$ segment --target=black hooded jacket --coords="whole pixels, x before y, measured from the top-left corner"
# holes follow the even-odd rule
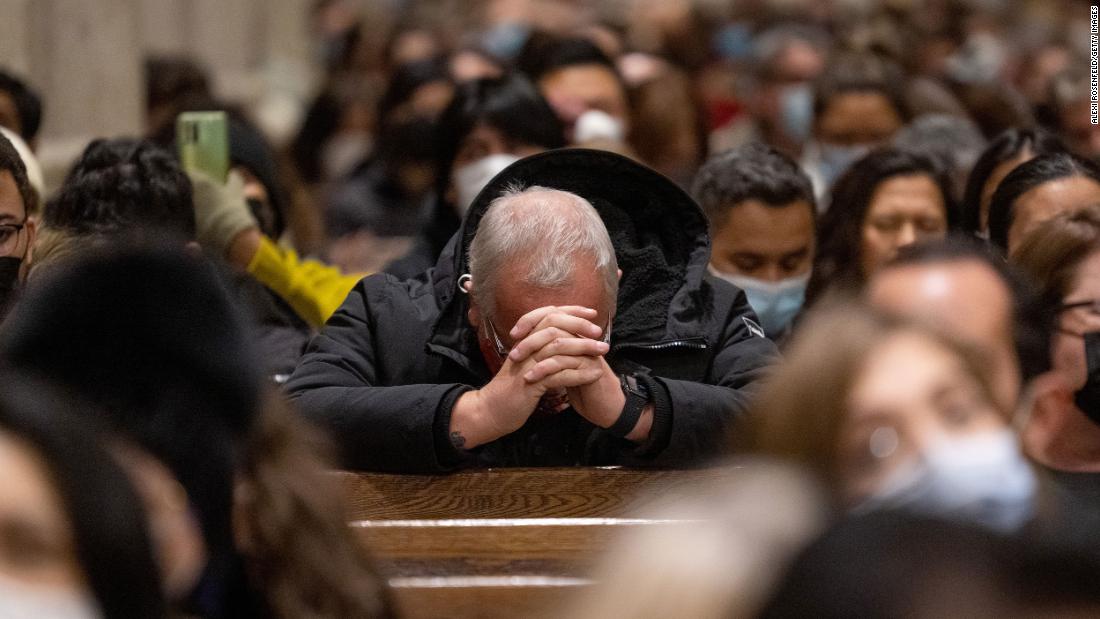
[[[688,466],[724,452],[731,424],[744,413],[753,384],[777,357],[775,346],[763,336],[742,291],[705,273],[710,248],[705,219],[695,202],[671,181],[624,157],[601,151],[570,149],[541,153],[515,163],[492,180],[474,202],[460,232],[448,244],[435,267],[413,279],[402,281],[381,273],[362,280],[308,348],[286,387],[304,414],[330,431],[351,468],[403,472],[441,472],[465,466],[554,466],[583,465]],[[467,272],[467,249],[491,200],[516,182],[571,191],[591,201],[610,233],[622,275],[608,361],[616,372],[636,372],[651,394],[656,409],[649,439],[641,446],[616,437],[593,425],[571,409],[555,415],[532,416],[520,430],[468,452],[454,449],[447,436],[452,408],[461,393],[484,386],[491,378],[467,319],[468,297],[456,286],[460,275]]]

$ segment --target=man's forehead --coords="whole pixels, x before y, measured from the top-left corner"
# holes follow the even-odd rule
[[[1012,292],[996,272],[987,265],[977,260],[959,260],[900,266],[885,269],[874,277],[869,288],[870,301],[877,306],[903,314],[941,314],[946,322],[970,322],[970,317],[987,322],[1010,318]]]

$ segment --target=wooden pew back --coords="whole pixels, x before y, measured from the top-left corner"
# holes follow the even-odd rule
[[[682,526],[683,522],[630,517],[667,490],[716,476],[715,470],[675,471],[649,471],[612,468],[572,468],[564,469],[504,469],[462,472],[446,476],[422,476],[339,472],[354,535],[373,555],[392,586],[404,617],[462,618],[533,617],[559,604],[579,587],[587,586],[590,569],[615,538],[636,527]]]

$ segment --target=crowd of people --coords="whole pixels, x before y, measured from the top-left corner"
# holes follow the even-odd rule
[[[350,534],[332,469],[437,474],[487,467],[724,467],[714,482],[679,489],[651,507],[652,515],[686,525],[628,534],[599,562],[593,586],[551,615],[578,617],[1071,617],[1100,615],[1100,310],[1100,127],[1090,118],[1089,3],[1076,0],[722,1],[704,0],[484,0],[477,2],[319,0],[308,15],[324,80],[288,143],[273,143],[245,106],[220,100],[204,67],[183,56],[146,59],[146,134],[102,137],[87,144],[58,187],[47,187],[36,154],[44,108],[31,75],[0,74],[0,565],[0,617],[399,617],[384,574]],[[230,173],[221,179],[182,165],[177,154],[175,118],[199,109],[226,111]]]

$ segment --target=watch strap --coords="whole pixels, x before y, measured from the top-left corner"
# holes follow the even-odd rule
[[[639,383],[632,375],[622,375],[619,380],[624,393],[625,401],[623,409],[615,423],[605,429],[610,433],[621,438],[626,438],[635,428],[645,407],[649,402],[649,397],[644,386]]]

